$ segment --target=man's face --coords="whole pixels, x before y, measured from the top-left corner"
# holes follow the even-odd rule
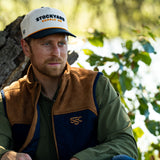
[[[35,75],[42,76],[55,77],[59,77],[62,73],[63,72],[66,65],[67,59],[68,41],[68,37],[64,34],[54,34],[42,38],[36,39],[32,39],[29,48],[29,52],[27,55],[30,59],[31,62],[33,66],[33,69],[35,73]]]

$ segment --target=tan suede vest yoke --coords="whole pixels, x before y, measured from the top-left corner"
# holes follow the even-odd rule
[[[37,122],[38,115],[37,112],[37,106],[38,100],[40,93],[41,88],[39,84],[37,82],[33,82],[33,73],[31,67],[30,67],[28,71],[28,75],[11,84],[10,86],[6,87],[3,89],[5,97],[6,104],[6,108],[7,116],[12,127],[13,139],[16,139],[16,141],[20,141],[14,147],[16,151],[21,151],[29,144],[32,139],[33,138]],[[18,127],[20,130],[15,129]]]
[[[82,110],[87,109],[89,109],[97,115],[97,111],[95,106],[93,94],[93,86],[97,73],[92,71],[79,68],[73,68],[73,67],[69,69],[69,72],[67,72],[63,75],[62,79],[62,83],[60,88],[59,93],[54,105],[53,110],[53,114],[55,115],[64,114],[68,113]]]

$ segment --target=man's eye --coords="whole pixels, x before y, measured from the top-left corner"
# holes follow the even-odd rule
[[[58,43],[60,47],[61,46],[62,46],[66,44],[65,42],[60,42]]]
[[[47,42],[42,44],[45,46],[49,46],[51,44]]]

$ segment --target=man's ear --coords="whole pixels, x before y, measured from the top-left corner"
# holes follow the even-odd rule
[[[31,54],[31,50],[30,47],[27,42],[23,39],[21,39],[21,44],[23,51],[26,56],[30,58]]]

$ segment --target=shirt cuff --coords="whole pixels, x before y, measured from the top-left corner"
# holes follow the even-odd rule
[[[4,154],[9,151],[11,151],[4,148],[5,147],[0,146],[0,160]]]

